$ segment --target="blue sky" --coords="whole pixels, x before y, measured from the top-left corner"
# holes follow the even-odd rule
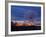
[[[11,19],[14,20],[31,20],[33,17],[33,19],[38,19],[36,18],[42,19],[40,18],[41,16],[41,7],[28,6],[18,6],[12,5],[11,8]],[[31,17],[32,17],[32,18],[28,18]]]

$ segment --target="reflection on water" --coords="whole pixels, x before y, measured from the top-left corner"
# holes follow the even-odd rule
[[[11,8],[11,30],[14,30],[12,31],[17,30],[40,30],[41,28],[41,7],[36,7],[38,6],[34,7],[36,6],[18,6],[12,5]]]

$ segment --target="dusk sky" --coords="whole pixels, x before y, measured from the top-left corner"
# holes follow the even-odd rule
[[[41,15],[41,7],[28,6],[18,6],[12,5],[11,8],[11,19],[14,20],[31,20],[33,18],[33,19],[37,19],[37,17],[39,21],[41,18],[40,19]],[[32,17],[32,18],[28,18],[31,17]]]

